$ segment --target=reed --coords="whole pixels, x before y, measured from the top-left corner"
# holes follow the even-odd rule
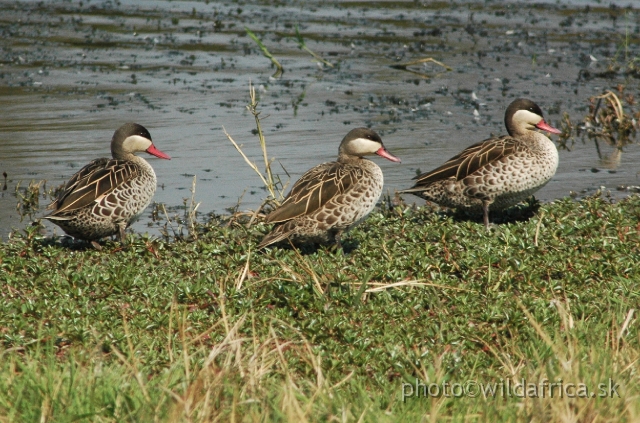
[[[276,72],[271,76],[274,78],[279,78],[283,74],[284,70],[282,66],[279,62],[270,52],[264,44],[249,28],[245,26],[244,28],[247,34],[258,46],[265,57],[269,59],[276,68]]]
[[[307,45],[299,31],[298,25],[297,24],[295,28],[296,40],[297,44],[298,42],[298,47],[308,53],[319,63],[321,63],[331,68],[334,68],[334,65],[330,62],[326,60],[316,53],[311,50]]]
[[[224,133],[252,170],[258,175],[269,194],[268,198],[262,203],[273,203],[278,206],[284,198],[284,191],[286,188],[279,176],[274,175],[271,165],[275,159],[270,159],[267,150],[267,143],[263,132],[260,115],[261,113],[258,108],[259,102],[255,91],[255,87],[250,83],[249,88],[250,102],[246,107],[253,116],[255,120],[257,134],[264,163],[264,174],[252,160],[246,155],[242,149],[242,145],[237,144],[230,134],[223,128]]]

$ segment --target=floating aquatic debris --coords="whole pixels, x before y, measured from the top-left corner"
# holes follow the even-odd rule
[[[437,75],[430,75],[423,71],[419,71],[411,69],[408,67],[428,63],[434,63],[439,66],[443,67],[447,71],[452,71],[452,68],[437,60],[429,57],[430,58],[425,58],[413,60],[408,62],[396,64],[389,66],[392,68],[401,70],[413,73],[420,76],[424,78],[430,78]]]

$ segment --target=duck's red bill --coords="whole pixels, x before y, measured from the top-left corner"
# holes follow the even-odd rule
[[[146,151],[146,152],[155,156],[159,158],[164,159],[171,160],[170,156],[163,152],[159,150],[152,144]]]
[[[543,120],[542,120],[535,126],[539,129],[552,133],[556,134],[560,134],[563,132],[549,125]]]
[[[382,147],[377,150],[376,154],[387,159],[391,161],[400,163],[401,161],[400,159],[396,157],[391,154],[383,147]]]

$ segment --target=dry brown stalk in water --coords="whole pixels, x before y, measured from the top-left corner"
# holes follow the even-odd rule
[[[419,65],[426,63],[434,63],[442,67],[447,71],[451,71],[453,69],[443,63],[432,58],[421,58],[423,59],[418,59],[408,62],[391,65],[392,68],[406,71],[420,76],[424,78],[428,78],[432,77],[424,72],[417,71],[409,68],[409,66]]]
[[[602,139],[606,141],[609,145],[621,148],[631,143],[637,132],[637,119],[632,115],[633,109],[630,114],[625,114],[624,107],[619,97],[613,91],[607,90],[604,94],[597,96],[591,98],[591,112],[585,119],[585,124],[589,138]],[[633,96],[629,94],[626,98],[627,103],[631,107],[634,103]],[[618,91],[622,94],[624,87],[619,87]]]
[[[258,100],[255,92],[255,88],[250,82],[250,102],[247,107],[254,117],[256,124],[256,130],[259,140],[265,167],[265,173],[263,174],[255,163],[251,161],[242,149],[242,145],[237,144],[223,126],[223,131],[229,140],[244,159],[246,163],[250,166],[259,177],[269,193],[269,197],[264,201],[259,210],[267,203],[272,203],[278,206],[284,198],[284,192],[286,188],[278,176],[274,176],[271,165],[274,159],[269,159],[267,151],[266,141],[264,135],[261,125],[260,111],[258,111]]]

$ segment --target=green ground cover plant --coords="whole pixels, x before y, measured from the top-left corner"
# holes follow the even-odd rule
[[[480,223],[427,207],[382,207],[345,238],[345,251],[280,248],[254,251],[268,227],[259,223],[248,228],[239,221],[214,219],[199,228],[197,240],[166,240],[130,234],[127,245],[106,241],[102,252],[60,239],[43,238],[32,225],[0,246],[0,334],[0,422],[91,422],[336,421],[342,422],[453,421],[619,422],[640,420],[639,343],[637,313],[640,298],[639,237],[640,198],[636,195],[615,203],[602,194],[576,202],[567,199],[548,204],[521,206],[488,233]],[[480,384],[495,384],[498,393],[473,391]]]

